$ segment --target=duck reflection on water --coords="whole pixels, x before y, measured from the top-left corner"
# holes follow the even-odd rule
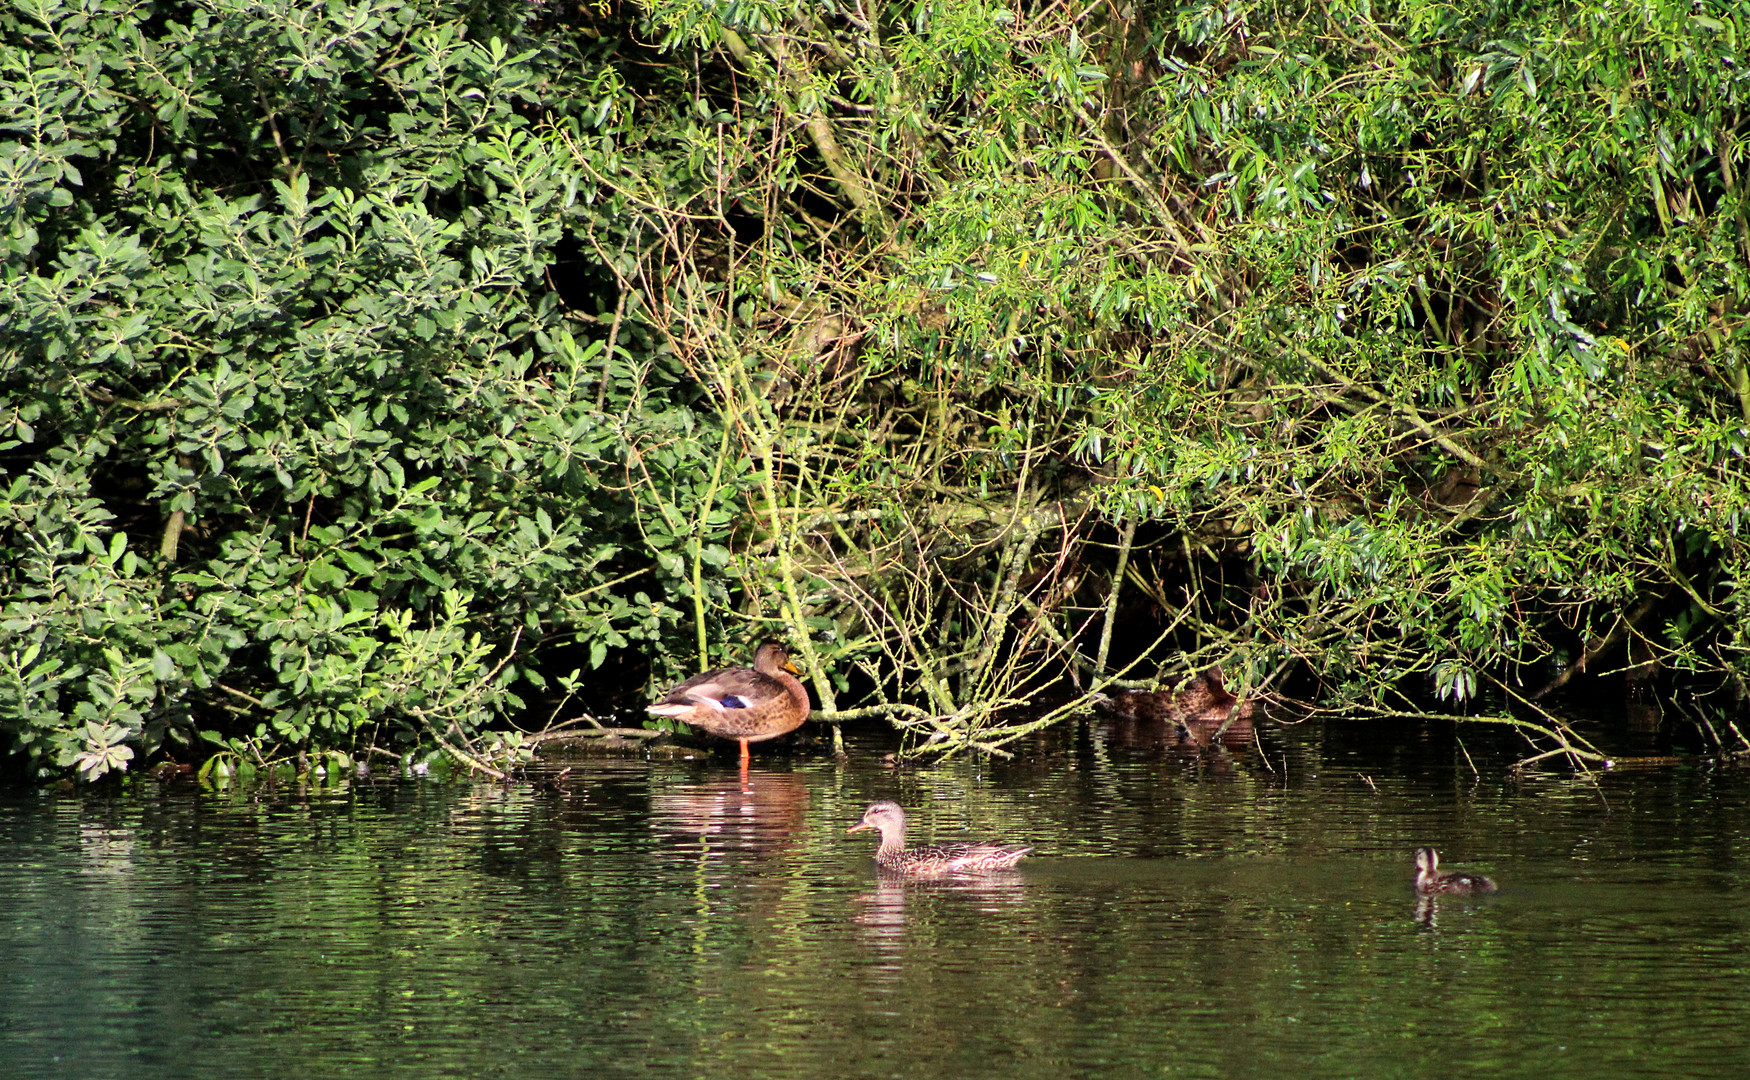
[[[993,912],[1001,909],[997,906],[1018,903],[1026,898],[1025,877],[1015,870],[996,871],[978,875],[923,877],[878,868],[876,888],[855,898],[858,910],[851,920],[875,946],[886,948],[904,944],[907,932],[907,901],[924,902],[925,898],[952,897],[978,902],[982,911]]]
[[[809,792],[802,776],[793,772],[756,770],[739,777],[689,782],[651,795],[650,823],[658,831],[703,839],[715,851],[741,850],[764,856],[775,854],[794,846],[805,829]]]
[[[1475,903],[1466,903],[1463,897],[1450,894],[1428,893],[1417,893],[1413,912],[1415,920],[1423,929],[1437,929],[1442,904],[1455,905],[1461,909],[1478,907]]]

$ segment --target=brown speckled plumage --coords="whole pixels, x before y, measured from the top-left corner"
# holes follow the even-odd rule
[[[1240,719],[1250,715],[1254,706],[1249,702],[1242,702],[1226,687],[1224,673],[1217,665],[1193,677],[1177,691],[1122,691],[1095,703],[1099,710],[1121,718],[1151,721],[1169,721],[1187,725],[1227,722],[1230,716]]]
[[[648,713],[675,718],[715,735],[740,741],[742,759],[749,757],[748,743],[766,740],[796,730],[810,714],[807,692],[794,676],[795,669],[782,645],[768,641],[756,652],[753,668],[728,668],[705,672],[674,687],[659,701],[647,707]]]
[[[1432,847],[1421,847],[1416,850],[1415,857],[1417,867],[1416,890],[1421,895],[1442,894],[1466,894],[1489,893],[1497,891],[1497,885],[1486,876],[1455,872],[1441,873],[1438,868],[1439,860],[1437,852]]]
[[[1031,851],[1031,847],[1009,847],[993,843],[947,845],[905,849],[905,817],[903,809],[896,803],[884,800],[872,804],[859,823],[846,831],[850,833],[872,828],[880,830],[881,842],[876,854],[876,863],[885,870],[912,876],[933,876],[957,874],[975,874],[1010,869]]]

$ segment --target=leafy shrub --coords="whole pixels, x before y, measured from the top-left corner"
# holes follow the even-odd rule
[[[613,204],[588,200],[583,165],[554,130],[595,131],[615,93],[603,47],[575,34],[537,34],[523,5],[243,2],[141,4],[116,0],[30,0],[0,15],[0,175],[9,193],[0,335],[0,415],[5,475],[0,511],[0,725],[37,765],[100,775],[138,752],[285,754],[310,746],[445,744],[461,752],[482,725],[514,715],[546,681],[533,657],[546,647],[598,668],[611,651],[660,636],[677,613],[658,597],[687,594],[690,578],[655,553],[676,546],[658,510],[686,448],[719,444],[676,393],[678,374],[627,330],[610,335],[614,281],[582,248],[630,243]]]

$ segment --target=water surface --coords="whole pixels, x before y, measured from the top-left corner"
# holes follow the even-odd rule
[[[227,793],[141,779],[119,794],[0,794],[0,1075],[24,1077],[287,1076],[987,1077],[1146,1076],[1683,1076],[1736,1074],[1750,1020],[1746,854],[1750,774],[1703,761],[1584,777],[1506,778],[1515,748],[1467,742],[1468,758],[1445,732],[1307,726],[1231,749],[1197,751],[1131,728],[1059,733],[1015,762],[895,768],[854,742],[851,762],[760,755],[744,783],[730,758],[582,761],[554,788],[397,781]],[[870,837],[843,835],[874,798],[896,798],[912,811],[914,841],[999,837],[1039,848],[1020,872],[988,880],[896,885],[873,872]],[[1495,875],[1501,894],[1416,908],[1410,854],[1421,843],[1440,847],[1444,865]]]

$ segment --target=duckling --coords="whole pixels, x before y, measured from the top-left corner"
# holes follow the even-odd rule
[[[670,689],[662,699],[646,708],[651,714],[675,718],[715,735],[739,741],[743,766],[750,758],[749,742],[768,740],[795,730],[807,719],[810,711],[807,692],[795,676],[796,670],[782,645],[768,640],[756,652],[753,668],[725,668],[699,674]]]
[[[1008,847],[993,843],[964,844],[926,847],[907,850],[904,845],[905,817],[903,809],[895,802],[884,800],[870,804],[859,824],[847,829],[847,834],[873,828],[880,831],[881,841],[876,854],[876,862],[883,870],[919,877],[955,874],[975,874],[1010,869],[1031,851],[1031,847]]]
[[[1498,890],[1496,884],[1486,876],[1455,872],[1440,873],[1438,869],[1439,861],[1437,852],[1433,848],[1424,846],[1417,849],[1415,855],[1417,868],[1416,889],[1419,894],[1465,894],[1492,893]]]

